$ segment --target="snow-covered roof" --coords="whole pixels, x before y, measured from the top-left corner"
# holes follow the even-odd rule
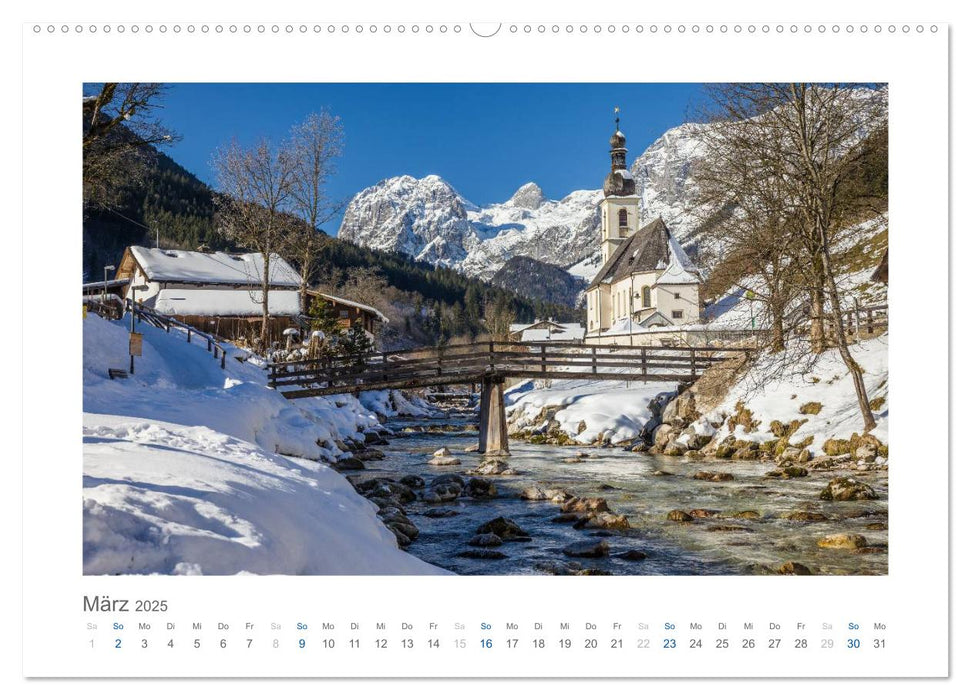
[[[550,340],[557,341],[569,341],[583,339],[585,332],[583,325],[578,323],[565,323],[553,328],[546,329],[542,328],[531,328],[525,329],[522,333],[522,341],[527,342],[546,341]]]
[[[324,298],[339,304],[356,308],[373,314],[382,322],[389,323],[389,319],[376,308],[365,304],[317,291],[308,292],[312,295]]]
[[[696,284],[701,282],[701,274],[680,245],[676,238],[672,235],[668,237],[669,263],[667,267],[657,280],[656,284]]]
[[[646,332],[647,328],[634,321],[628,316],[617,321],[607,330],[602,332],[600,336],[621,335],[627,335],[635,333]]]
[[[252,317],[262,315],[262,292],[243,289],[162,289],[157,296],[154,305],[155,310],[165,315],[234,316]],[[299,292],[295,290],[271,290],[269,294],[269,313],[273,316],[297,316],[300,312]]]
[[[119,279],[110,279],[105,282],[104,281],[85,283],[82,284],[82,291],[94,290],[96,291],[100,289],[120,287],[126,285],[131,281],[130,278],[123,278]]]
[[[258,286],[262,283],[264,259],[262,253],[237,253],[172,250],[131,246],[129,250],[150,281],[180,282],[206,284]],[[289,264],[278,255],[270,254],[270,285],[277,287],[300,287],[300,277]]]

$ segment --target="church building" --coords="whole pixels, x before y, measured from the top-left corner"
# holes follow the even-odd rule
[[[660,217],[641,225],[634,179],[626,164],[626,138],[620,130],[618,117],[616,132],[610,137],[611,170],[603,185],[604,199],[600,202],[602,266],[586,290],[587,314],[586,338],[643,332],[647,328],[698,323],[700,316],[699,286],[703,277]]]

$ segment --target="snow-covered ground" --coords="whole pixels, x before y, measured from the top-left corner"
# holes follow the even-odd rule
[[[84,573],[272,573],[285,574],[441,573],[397,548],[395,538],[375,515],[376,507],[355,492],[345,478],[324,464],[346,455],[340,443],[347,439],[363,440],[365,430],[380,426],[377,412],[420,414],[428,409],[396,393],[370,392],[357,399],[345,395],[292,402],[266,386],[265,370],[246,360],[246,352],[231,348],[224,370],[204,349],[177,330],[170,333],[142,324],[136,329],[143,333],[143,356],[136,359],[136,373],[124,381],[108,379],[107,368],[128,368],[126,324],[88,315],[83,324],[84,486]]]
[[[740,381],[733,386],[719,406],[696,422],[696,432],[708,434],[708,422],[721,423],[724,417],[734,414],[739,401],[752,412],[752,419],[760,422],[756,429],[748,433],[738,424],[733,432],[738,439],[763,441],[775,438],[770,429],[771,420],[787,423],[794,420],[806,420],[789,439],[794,445],[812,435],[811,451],[819,453],[825,441],[831,438],[848,439],[854,432],[863,434],[862,418],[852,380],[836,349],[829,349],[810,365],[802,361],[791,361],[791,366],[781,369],[776,366],[781,360],[778,356],[765,354]],[[871,405],[879,406],[873,412],[878,426],[870,433],[884,443],[888,444],[889,412],[888,389],[888,357],[889,335],[885,334],[850,346],[851,353],[864,370],[863,378]],[[730,433],[727,422],[716,431],[715,440],[720,441]],[[800,408],[812,403],[820,404],[818,413],[800,412]]]
[[[668,382],[644,383],[640,382],[573,380],[552,380],[547,388],[540,384],[541,380],[530,380],[510,388],[505,394],[507,414],[515,419],[510,430],[532,425],[546,407],[559,407],[552,419],[559,422],[561,431],[577,442],[590,444],[602,437],[615,443],[635,439],[652,416],[649,404],[658,394],[676,390],[676,383]]]

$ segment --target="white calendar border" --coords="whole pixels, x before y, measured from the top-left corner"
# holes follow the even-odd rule
[[[941,533],[948,531],[943,485],[948,475],[944,466],[920,472],[919,479],[899,466],[891,469],[891,576],[874,579],[842,578],[800,580],[797,585],[793,579],[729,578],[679,579],[669,578],[591,579],[512,579],[508,577],[473,578],[449,583],[443,591],[439,579],[428,586],[444,601],[455,588],[505,588],[514,581],[520,597],[559,595],[595,596],[636,595],[638,588],[663,590],[675,586],[685,592],[697,590],[699,598],[710,587],[726,590],[728,599],[740,601],[731,595],[739,584],[751,584],[754,599],[764,599],[783,584],[807,597],[851,596],[885,610],[916,597],[930,600],[926,612],[930,620],[911,620],[914,629],[933,636],[926,648],[936,659],[946,658],[939,641],[946,638],[947,595],[946,582],[947,544]],[[946,168],[947,124],[938,108],[927,108],[946,100],[946,83],[938,69],[943,57],[938,53],[937,71],[921,77],[923,55],[902,47],[903,38],[869,35],[867,67],[857,64],[849,73],[839,64],[824,66],[816,75],[802,75],[799,79],[820,79],[837,74],[838,79],[887,80],[891,83],[891,237],[896,259],[909,260],[927,235],[942,236],[947,227],[946,185],[939,180]],[[90,581],[80,577],[78,486],[81,480],[70,481],[70,474],[78,472],[79,447],[75,431],[54,434],[44,433],[43,438],[63,459],[50,459],[49,464],[74,465],[75,472],[60,465],[52,472],[68,483],[51,486],[51,470],[33,471],[25,464],[25,522],[24,555],[25,570],[33,578],[78,586],[78,591],[91,589]],[[529,80],[555,80],[567,74],[571,80],[603,80],[599,69],[579,61],[588,49],[590,58],[601,56],[614,36],[589,37],[582,49],[566,56],[556,53],[560,50],[534,35],[525,46],[509,35],[491,39],[487,54],[462,42],[468,39],[448,36],[406,47],[411,53],[426,60],[425,66],[441,63],[432,60],[451,50],[471,51],[475,66],[450,56],[449,62],[422,76],[405,72],[401,64],[374,64],[365,53],[358,61],[343,61],[339,78],[345,80],[443,79],[448,80],[524,80],[522,63],[510,59],[523,51],[545,57],[556,55],[559,63],[539,67]],[[89,42],[70,64],[49,65],[47,96],[36,96],[25,86],[25,104],[37,105],[25,122],[25,149],[38,154],[35,163],[25,162],[25,261],[32,258],[31,230],[78,231],[76,210],[53,211],[32,204],[30,184],[38,163],[61,162],[66,145],[57,134],[46,145],[50,151],[37,150],[29,139],[43,128],[50,139],[50,125],[76,126],[67,116],[77,93],[57,94],[56,87],[102,78],[85,75],[87,62],[98,59],[98,46]],[[737,63],[747,60],[771,75],[762,77],[786,79],[787,61],[774,57],[770,67],[753,55],[752,44],[714,35],[700,43],[700,51],[718,51],[722,45],[730,49],[716,68],[663,63],[664,80],[697,80],[742,79]],[[144,55],[131,52],[123,79],[155,79],[175,81],[189,76],[196,81],[226,80],[231,72],[248,80],[274,80],[273,70],[247,64],[247,56],[233,67],[222,63],[201,76],[199,66],[184,66],[176,59],[162,67]],[[929,391],[892,369],[891,393],[895,409],[893,425],[917,425],[926,406],[946,406],[945,348],[941,346],[938,385]],[[260,596],[279,587],[279,578],[236,580],[214,578],[199,580],[144,579],[145,589],[178,590],[177,595],[215,594],[226,600],[225,587],[231,586],[242,595]],[[32,620],[42,620],[47,612],[51,622],[78,614],[79,596],[58,601],[56,592],[26,585],[25,610]],[[312,589],[318,587],[363,591],[388,586],[388,580],[337,577],[327,579],[287,580],[287,587]],[[894,428],[894,464],[946,464],[946,452],[917,454],[918,443],[905,442]],[[54,538],[52,528],[39,519],[31,494],[41,485],[51,497],[45,508],[64,507],[64,522]],[[48,425],[77,425],[80,397],[77,391],[48,415]],[[896,293],[897,286],[890,291],[896,319],[927,311],[916,299]],[[56,262],[49,274],[52,279],[73,279],[80,266],[79,252]],[[55,191],[77,190],[78,162],[50,177]],[[913,347],[904,335],[894,338],[891,354],[892,367],[906,367]],[[650,67],[635,66],[626,72],[612,72],[610,82],[657,80]],[[657,37],[644,53],[647,58],[664,54],[671,41],[680,47],[693,40],[685,36]],[[335,81],[333,74],[305,68],[313,62],[301,61],[302,69],[288,73],[289,80]],[[41,305],[54,310],[47,318],[76,324],[71,308],[59,315],[57,289],[41,299]],[[846,37],[818,35],[806,38],[786,36],[786,47],[805,40],[813,47],[836,45]],[[38,407],[25,395],[25,441],[42,438],[32,418]],[[32,631],[42,627],[32,623],[25,631],[25,670],[30,672],[30,652],[44,643]],[[302,50],[298,40],[267,36],[268,50]],[[921,182],[899,178],[901,162],[911,165],[909,170],[932,174]],[[43,65],[31,52],[31,38],[25,38],[25,50],[32,64],[26,66],[28,76]],[[40,352],[25,361],[26,370],[54,360]],[[931,310],[933,323],[946,328],[946,310],[942,307]],[[917,215],[907,197],[937,204]],[[947,276],[935,281],[934,295],[947,296]],[[25,338],[38,330],[30,314],[25,315]],[[913,667],[912,659],[900,659],[897,668],[904,674]],[[130,585],[123,579],[113,579],[99,589]],[[144,34],[128,46],[146,52]],[[73,347],[66,341],[62,347],[66,356],[79,351],[79,341]],[[192,39],[185,35],[171,45],[191,46]],[[212,53],[217,36],[207,38],[205,52]],[[942,505],[929,515],[923,509],[930,503]],[[920,238],[906,238],[906,230],[921,231]],[[363,47],[366,51],[383,52],[392,48],[385,44],[376,49]],[[71,386],[70,372],[58,386]],[[908,554],[924,546],[921,558]],[[938,483],[930,485],[927,474],[933,474]],[[919,135],[920,144],[905,140]],[[355,48],[342,46],[345,56]],[[919,508],[910,503],[911,498],[920,500]],[[924,570],[911,569],[916,560]],[[79,364],[74,378],[79,388]],[[361,42],[351,35],[347,42]],[[703,77],[691,71],[703,69]],[[928,543],[925,533],[934,533]],[[932,50],[947,52],[939,45]],[[930,582],[921,575],[929,572]],[[390,581],[399,586],[401,578]],[[899,397],[914,398],[910,403]],[[43,212],[42,222],[35,214]]]

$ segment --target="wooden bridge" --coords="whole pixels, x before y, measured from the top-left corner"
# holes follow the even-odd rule
[[[268,385],[292,399],[386,389],[406,389],[452,385],[481,384],[479,451],[488,454],[509,454],[503,395],[507,378],[519,378],[692,382],[706,369],[725,359],[750,352],[748,348],[686,347],[636,347],[572,344],[486,341],[462,345],[427,347],[406,351],[331,357],[272,363],[268,366]]]

